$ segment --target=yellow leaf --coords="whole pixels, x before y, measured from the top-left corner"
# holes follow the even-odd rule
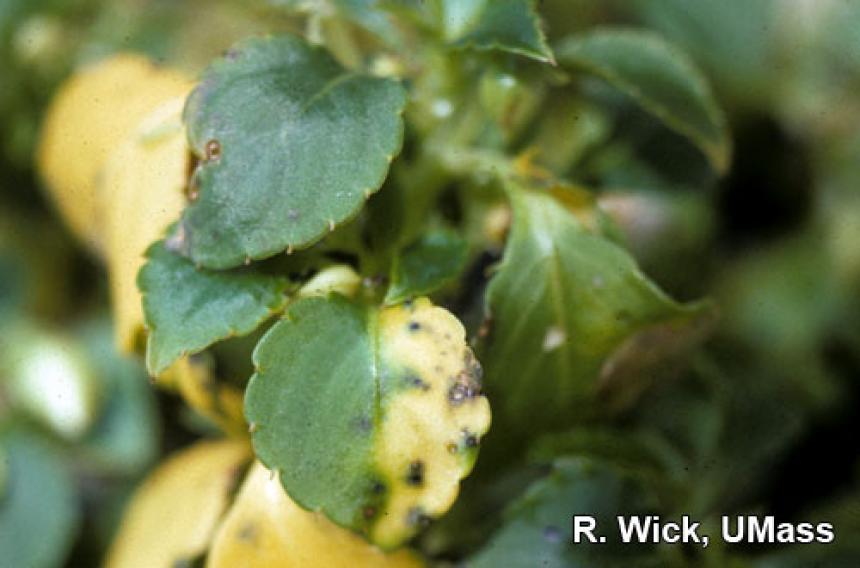
[[[228,507],[230,497],[243,465],[249,456],[249,449],[245,443],[228,441],[202,442],[168,459],[151,475],[137,491],[127,509],[121,526],[108,555],[106,568],[172,568],[180,561],[197,557],[207,550],[219,521]]]
[[[355,297],[362,283],[361,277],[356,273],[354,269],[347,265],[334,265],[323,269],[306,282],[298,292],[298,297],[324,296],[330,293],[335,292],[347,297]]]
[[[192,85],[181,73],[156,67],[144,57],[131,54],[120,54],[77,73],[61,87],[47,113],[41,137],[37,159],[40,172],[56,205],[75,234],[97,253],[104,250],[102,227],[102,205],[97,188],[97,180],[108,157],[135,129],[143,118],[162,102],[187,93]]]
[[[387,308],[380,312],[379,327],[384,359],[397,368],[408,369],[418,384],[391,395],[378,438],[375,463],[380,475],[388,481],[389,489],[384,511],[372,528],[371,536],[374,541],[387,548],[398,544],[415,533],[424,521],[441,516],[454,504],[459,491],[459,483],[471,470],[475,461],[479,439],[490,429],[491,415],[489,401],[479,393],[481,368],[465,340],[465,331],[458,319],[445,309],[435,306],[427,298],[419,298],[411,303]]]
[[[136,285],[137,274],[145,261],[144,254],[149,245],[162,237],[167,227],[178,219],[185,202],[184,194],[190,159],[181,116],[185,95],[164,102],[154,108],[110,156],[104,168],[99,191],[100,200],[103,205],[103,240],[109,275],[118,347],[127,353],[135,348],[136,340],[143,329],[143,314],[140,294]]]
[[[201,415],[209,419],[226,433],[243,437],[247,435],[247,427],[243,414],[243,398],[242,391],[231,385],[218,380],[209,364],[197,358],[185,356],[178,360],[165,371],[164,382],[177,389],[187,404]]]
[[[277,478],[258,462],[252,468],[233,506],[217,531],[207,562],[208,568],[417,568],[424,565],[414,553],[407,550],[385,553],[352,532],[337,526],[320,513],[307,511],[295,504],[286,494]]]

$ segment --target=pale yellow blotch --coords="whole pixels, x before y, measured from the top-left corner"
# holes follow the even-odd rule
[[[208,557],[207,568],[417,568],[424,565],[416,555],[408,550],[386,553],[349,530],[337,526],[320,513],[306,511],[295,504],[287,495],[276,476],[258,462],[254,464],[232,507],[217,531]]]
[[[172,568],[179,561],[199,556],[207,550],[219,521],[227,510],[231,493],[237,482],[236,478],[249,456],[249,448],[245,443],[226,441],[200,443],[170,458],[153,473],[136,492],[126,511],[121,525],[109,552],[105,566],[109,568]]]
[[[162,237],[167,227],[178,219],[185,204],[184,193],[190,158],[181,116],[185,95],[161,103],[140,123],[138,127],[110,156],[105,166],[100,184],[99,196],[104,206],[103,238],[109,275],[118,347],[127,352],[135,349],[135,341],[143,328],[143,315],[140,294],[136,285],[137,274],[145,262],[144,254],[149,245]]]
[[[354,269],[347,265],[333,265],[320,271],[304,284],[298,293],[299,297],[323,296],[332,292],[336,292],[346,297],[354,297],[358,291],[362,281],[360,276],[356,273]]]
[[[210,420],[227,434],[240,437],[247,437],[247,428],[243,413],[243,396],[240,389],[217,379],[211,366],[205,361],[201,361],[185,356],[178,360],[165,371],[166,382],[176,389],[190,407],[201,415]]]
[[[421,381],[421,385],[399,387],[384,399],[382,421],[375,451],[376,470],[385,478],[388,488],[386,505],[371,530],[372,539],[384,547],[396,546],[418,531],[423,516],[434,518],[443,514],[453,505],[459,491],[459,483],[470,471],[474,462],[474,452],[464,446],[468,436],[475,444],[490,426],[491,416],[488,400],[479,394],[479,367],[465,340],[465,331],[458,319],[446,310],[435,306],[425,297],[410,303],[381,310],[379,317],[379,331],[383,359],[389,369],[400,369]],[[423,478],[419,484],[407,482],[411,465],[420,460]]]
[[[78,72],[62,85],[47,111],[37,154],[38,167],[52,198],[73,232],[93,250],[100,253],[104,251],[103,218],[104,208],[97,189],[97,182],[108,156],[133,133],[143,119],[164,101],[187,94],[191,86],[190,79],[175,71],[157,67],[144,57],[132,54],[120,54]]]

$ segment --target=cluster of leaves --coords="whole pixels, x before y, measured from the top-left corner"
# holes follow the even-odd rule
[[[261,464],[255,464],[231,507],[225,486],[245,454],[234,446],[221,446],[205,459],[219,475],[193,495],[212,506],[188,524],[196,540],[165,544],[155,563],[208,554],[212,566],[271,553],[244,536],[252,525],[261,542],[278,537],[265,518],[293,527],[316,543],[321,526],[334,533],[336,525],[389,551],[409,542],[427,559],[464,560],[469,566],[723,566],[792,566],[808,562],[854,562],[859,551],[848,541],[857,500],[851,494],[828,509],[808,514],[812,500],[789,506],[763,488],[810,428],[851,392],[838,378],[858,363],[858,318],[836,318],[855,311],[860,262],[849,242],[857,233],[856,163],[857,140],[843,123],[858,116],[852,102],[832,109],[841,117],[820,121],[814,110],[839,100],[857,80],[857,59],[829,71],[810,58],[778,76],[770,55],[791,53],[760,28],[783,18],[775,2],[755,3],[760,13],[744,22],[737,2],[700,1],[694,9],[683,2],[542,2],[543,21],[533,0],[381,0],[273,1],[258,11],[278,17],[260,28],[276,35],[242,39],[208,66],[184,104],[185,143],[179,143],[187,202],[168,227],[148,227],[137,236],[161,231],[137,277],[146,332],[146,367],[158,384],[175,388],[193,408],[233,438],[251,437],[256,459],[274,472],[284,491],[280,501],[260,501],[272,489]],[[568,535],[570,514],[692,514],[710,524],[720,515],[753,510],[831,517],[842,534],[837,547],[761,552],[712,546],[704,551],[655,546],[571,546]],[[784,208],[783,186],[758,201],[753,215],[737,205],[738,192],[753,192],[745,131],[759,132],[760,117],[809,132],[816,185],[823,188],[810,222],[768,213],[772,202]],[[161,199],[160,159],[153,154],[134,168],[117,159],[106,177]],[[805,31],[814,53],[843,48],[857,37]],[[818,31],[850,17],[834,9],[821,11]],[[332,525],[317,525],[298,514],[299,508],[320,512]],[[644,22],[663,33],[601,23]],[[828,78],[847,69],[853,78],[834,86]],[[675,302],[664,289],[683,299],[710,296],[716,301]],[[130,522],[147,516],[145,504],[131,509]],[[802,97],[824,87],[824,103]],[[355,563],[367,551],[349,540]],[[451,512],[460,480],[474,468]],[[727,109],[740,144],[733,151]],[[3,451],[18,449],[12,431]],[[184,472],[183,458],[164,467]],[[228,508],[212,544],[208,536]],[[410,566],[414,556],[387,557]],[[729,49],[715,49],[730,31]],[[121,538],[113,561],[125,554]],[[182,490],[200,482],[190,475]]]
[[[400,7],[398,17],[384,7],[366,7],[357,13],[387,22],[384,33],[352,67],[306,39],[291,35],[244,40],[210,66],[187,100],[184,112],[189,148],[196,159],[187,206],[164,240],[150,248],[139,276],[147,333],[147,364],[154,377],[164,374],[181,357],[198,353],[227,337],[250,334],[276,313],[286,310],[254,348],[255,375],[248,382],[243,404],[257,457],[279,476],[288,494],[303,507],[324,512],[336,524],[358,531],[385,548],[397,547],[450,506],[459,480],[474,464],[474,451],[490,420],[478,395],[480,372],[453,316],[415,297],[436,293],[459,277],[482,244],[480,237],[467,238],[468,223],[440,210],[452,202],[469,217],[487,208],[512,212],[502,259],[486,290],[466,281],[467,302],[484,297],[488,332],[478,346],[494,408],[497,445],[486,458],[502,468],[512,466],[537,435],[566,429],[609,406],[628,404],[641,387],[636,375],[695,344],[711,316],[708,304],[679,305],[646,278],[619,242],[618,231],[587,191],[537,161],[544,144],[526,132],[544,92],[554,87],[575,97],[580,78],[598,77],[699,150],[714,172],[726,170],[730,148],[724,120],[703,78],[681,53],[648,32],[603,30],[570,36],[550,50],[531,2],[461,3]],[[350,258],[361,283],[357,289],[324,294],[301,287],[334,268],[335,258]],[[390,49],[384,41],[393,30],[418,35],[428,53],[407,61],[408,48]],[[426,84],[440,69],[457,93]],[[394,27],[407,18],[422,20],[423,26]],[[405,143],[412,154],[395,160]],[[346,22],[357,14],[342,6]],[[379,226],[397,229],[376,237]],[[659,355],[642,347],[656,343]],[[469,79],[469,67],[483,70]]]

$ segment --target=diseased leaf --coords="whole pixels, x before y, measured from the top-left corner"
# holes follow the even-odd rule
[[[231,494],[237,483],[249,452],[245,442],[212,441],[199,443],[169,458],[140,486],[128,506],[121,525],[105,561],[107,568],[172,567],[197,557],[206,551],[219,521],[228,507]]]
[[[598,394],[611,385],[616,369],[625,370],[626,357],[616,354],[639,334],[666,328],[683,335],[705,308],[698,305],[682,306],[671,300],[639,271],[633,259],[622,248],[602,235],[600,214],[588,203],[579,203],[579,194],[559,193],[567,207],[551,195],[513,187],[511,193],[514,218],[503,261],[488,288],[487,299],[492,328],[483,354],[488,382],[496,396],[496,413],[506,422],[533,432],[542,428],[569,425],[591,409]],[[636,381],[625,387],[637,389]]]
[[[556,49],[558,60],[562,66],[581,70],[598,76],[629,96],[645,110],[661,120],[665,125],[690,139],[705,155],[717,171],[726,172],[731,158],[731,144],[724,115],[718,105],[708,84],[702,74],[682,52],[654,33],[634,30],[604,30],[566,38]]]
[[[544,62],[553,62],[553,54],[546,41],[536,9],[534,0],[441,0],[442,29],[445,40],[453,45],[483,49],[497,49],[522,55]]]
[[[100,181],[101,199],[104,210],[102,234],[109,277],[117,343],[121,350],[132,353],[137,347],[144,324],[144,318],[140,292],[136,284],[137,275],[144,263],[146,250],[164,234],[165,230],[178,219],[186,202],[185,194],[190,158],[181,117],[185,94],[162,103],[141,121],[138,126],[109,156]]]
[[[201,162],[191,182],[198,197],[185,211],[178,233],[183,251],[197,263],[210,268],[227,268],[240,265],[247,259],[266,258],[284,250],[304,248],[318,240],[332,228],[356,214],[368,196],[379,189],[401,144],[403,127],[401,116],[405,103],[405,90],[395,81],[364,76],[345,71],[325,52],[292,35],[241,42],[222,60],[213,64],[188,100],[185,113],[190,146]]]
[[[129,138],[147,116],[161,104],[175,97],[184,97],[190,89],[191,80],[176,71],[155,66],[152,62],[137,54],[123,53],[82,69],[63,85],[50,107],[44,122],[37,158],[40,172],[59,210],[74,233],[94,251],[105,252],[103,217],[105,213],[104,198],[111,199],[110,193],[100,191],[98,179],[110,155]],[[136,168],[135,163],[125,163],[127,167]]]
[[[659,502],[642,479],[627,471],[604,462],[582,458],[565,458],[557,461],[550,475],[534,483],[507,513],[507,521],[486,546],[466,564],[471,568],[493,568],[499,566],[510,568],[530,568],[537,566],[552,568],[584,568],[594,566],[620,568],[625,566],[650,567],[663,567],[673,565],[658,557],[653,544],[621,544],[618,533],[610,528],[617,526],[616,515],[650,515]],[[572,543],[571,515],[594,516],[597,524],[596,534],[606,535],[606,543]]]
[[[463,271],[467,260],[468,250],[467,242],[455,232],[448,230],[440,230],[424,234],[419,240],[408,247],[395,257],[391,272],[391,283],[385,299],[388,304],[398,303],[410,298],[431,293],[453,280]]]
[[[147,262],[139,274],[138,284],[143,296],[144,316],[149,335],[147,343],[147,368],[152,376],[157,376],[183,355],[199,352],[215,342],[236,335],[243,335],[252,331],[286,303],[287,280],[246,271],[220,272],[196,268],[191,261],[167,249],[164,241],[159,241],[147,250]]]
[[[290,568],[300,566],[304,568],[328,568],[346,566],[353,568],[418,568],[424,564],[410,551],[402,550],[386,554],[357,535],[334,524],[319,512],[306,511],[294,503],[284,491],[278,479],[258,461],[250,471],[232,506],[215,534],[207,562],[209,568],[232,568],[238,566],[246,568]]]
[[[51,446],[35,435],[19,430],[12,430],[0,433],[0,455],[5,463],[0,468],[5,470],[5,485],[0,492],[0,566],[38,568],[48,568],[64,565],[79,519],[77,498],[74,492],[74,482],[65,465]]]
[[[288,493],[301,507],[324,512],[334,523],[363,533],[385,548],[396,546],[417,532],[430,519],[443,514],[455,501],[460,480],[472,469],[480,439],[489,427],[490,413],[486,399],[480,395],[480,369],[465,341],[465,331],[455,316],[423,299],[390,308],[379,309],[355,304],[337,295],[299,300],[291,306],[284,320],[273,326],[254,351],[256,371],[246,390],[245,410],[258,459],[277,472]]]
[[[210,421],[225,433],[235,436],[245,437],[247,433],[247,426],[244,420],[242,408],[243,404],[242,391],[236,386],[224,380],[219,380],[214,371],[211,358],[183,356],[172,365],[166,372],[187,405],[201,416]]]

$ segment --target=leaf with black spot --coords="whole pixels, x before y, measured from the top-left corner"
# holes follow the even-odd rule
[[[379,308],[354,303],[338,295],[303,299],[291,305],[283,320],[273,326],[258,344],[253,357],[257,370],[246,390],[245,414],[252,426],[254,448],[261,462],[279,473],[282,484],[295,502],[308,509],[320,510],[336,523],[362,533],[385,548],[396,547],[449,508],[457,497],[460,480],[470,472],[475,460],[478,441],[490,425],[489,403],[480,393],[478,365],[466,343],[464,328],[454,316],[424,299],[392,307]],[[461,384],[465,396],[453,402],[448,393]]]

